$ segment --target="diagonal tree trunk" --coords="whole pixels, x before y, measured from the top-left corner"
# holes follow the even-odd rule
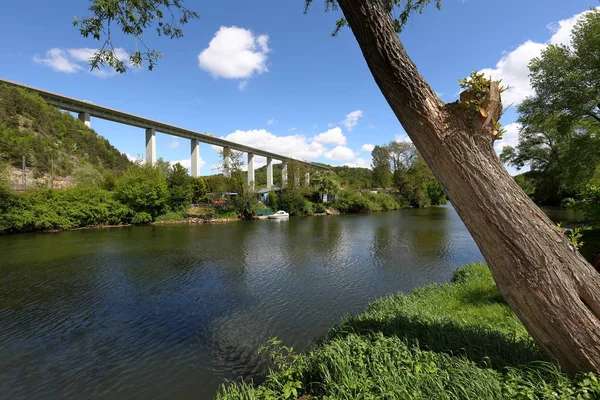
[[[410,137],[444,187],[457,211],[472,235],[489,265],[498,286],[508,303],[543,350],[567,372],[588,371],[600,372],[600,276],[511,178],[494,152],[492,135],[482,129],[481,120],[457,103],[444,104],[429,86],[408,56],[394,28],[392,19],[386,11],[382,0],[337,0],[356,38],[376,82],[392,109]]]

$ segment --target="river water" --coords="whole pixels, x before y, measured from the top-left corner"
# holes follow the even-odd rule
[[[456,268],[465,263],[483,261],[481,254],[452,206],[350,216],[292,218],[288,221],[267,220],[208,225],[171,225],[25,234],[0,237],[0,397],[13,399],[54,398],[141,398],[212,399],[223,379],[260,378],[266,371],[265,359],[257,354],[257,349],[274,335],[300,350],[348,313],[359,313],[375,298],[434,282],[447,282]]]

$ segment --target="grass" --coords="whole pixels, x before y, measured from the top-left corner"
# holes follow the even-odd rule
[[[303,395],[312,399],[600,399],[600,383],[594,374],[583,374],[573,378],[561,373],[556,365],[547,361],[519,321],[504,302],[493,281],[487,266],[479,264],[466,265],[457,271],[451,284],[433,285],[417,289],[406,295],[400,294],[380,299],[370,304],[365,312],[356,316],[347,316],[310,350],[298,355],[275,339],[266,346],[274,362],[274,369],[260,387],[244,382],[224,384],[217,395],[217,399],[296,399]]]
[[[181,221],[185,219],[183,212],[179,211],[174,211],[158,216],[155,220],[155,222],[164,222],[177,221]]]

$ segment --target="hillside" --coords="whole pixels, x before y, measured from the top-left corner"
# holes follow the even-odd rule
[[[130,161],[104,138],[88,128],[76,118],[47,104],[37,95],[21,89],[0,84],[0,163],[8,164],[13,167],[11,179],[14,185],[20,184],[20,173],[24,156],[30,185],[35,177],[37,186],[46,186],[51,174],[54,181],[62,182],[62,186],[68,186],[73,172],[79,169],[95,169],[100,172],[111,171],[118,173],[126,168]]]

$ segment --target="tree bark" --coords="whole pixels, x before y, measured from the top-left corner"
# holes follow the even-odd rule
[[[444,104],[426,82],[408,56],[394,28],[391,17],[386,13],[382,0],[337,0],[358,42],[369,67],[381,91],[407,133],[447,192],[455,208],[470,232],[489,265],[498,287],[509,305],[541,348],[567,372],[589,371],[600,372],[600,276],[562,233],[527,196],[507,172],[494,151],[492,136],[483,130],[480,118],[471,114],[464,106],[458,103]]]

